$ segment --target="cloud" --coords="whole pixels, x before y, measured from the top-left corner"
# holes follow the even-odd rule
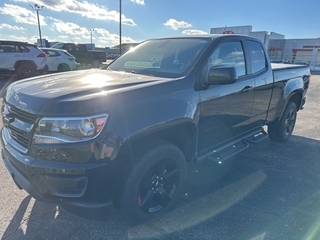
[[[5,2],[4,7],[0,7],[0,14],[12,16],[17,23],[23,23],[32,25],[36,25],[38,24],[36,14],[33,10],[29,10],[16,5],[8,4],[7,5]],[[43,16],[39,15],[41,25],[46,25],[46,23]]]
[[[178,21],[174,19],[170,19],[165,23],[163,24],[166,26],[168,26],[175,30],[177,30],[183,28],[188,28],[192,27],[192,25],[184,21]]]
[[[105,6],[91,3],[87,1],[83,0],[84,1],[78,0],[35,0],[34,3],[42,6],[53,11],[74,13],[91,19],[102,20],[114,21],[119,22],[119,12],[113,10],[109,11]],[[126,17],[122,13],[122,19],[121,17],[122,24],[133,26],[137,26],[133,20]],[[30,3],[30,0],[13,0],[16,2],[21,2]],[[144,0],[134,0],[140,2]]]
[[[182,34],[191,35],[196,35],[207,34],[209,33],[201,30],[191,29],[189,29],[187,30],[182,31]]]
[[[145,5],[145,4],[144,0],[130,0],[130,1],[140,5]]]
[[[49,22],[50,19],[53,23],[51,24],[53,32],[58,32],[62,35],[59,37],[54,37],[61,41],[65,41],[68,39],[79,41],[87,40],[90,41],[91,37],[89,28],[82,27],[75,23],[69,22],[65,22],[59,19],[56,19],[51,17],[47,17]],[[92,39],[95,39],[96,46],[101,46],[106,45],[104,47],[109,45],[110,46],[119,44],[119,35],[110,33],[108,30],[101,28],[94,28],[94,30],[92,33]],[[129,37],[122,36],[122,42],[129,43],[134,42],[138,42],[133,39]]]
[[[0,29],[4,29],[17,30],[21,31],[26,30],[28,29],[25,28],[16,26],[12,26],[8,24],[3,23],[5,24],[0,24]]]
[[[108,30],[100,28],[95,29],[95,31],[102,36],[98,37],[99,42],[104,43],[110,43],[114,45],[118,45],[119,43],[119,35],[110,33]],[[121,41],[122,39],[122,43],[129,43],[138,42],[133,39],[129,37],[122,36]]]
[[[52,20],[53,20],[52,27],[57,31],[60,33],[64,34],[75,35],[83,35],[85,36],[90,35],[89,31],[88,29],[84,27],[80,27],[80,26],[74,23],[70,22],[65,22],[61,20],[50,17],[47,17]]]
[[[28,37],[23,36],[7,35],[9,36],[5,38],[8,39],[17,41],[26,42],[32,43],[36,43],[38,38],[40,37],[36,36]]]

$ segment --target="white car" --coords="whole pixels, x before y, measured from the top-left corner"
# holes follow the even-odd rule
[[[61,49],[49,48],[41,48],[42,51],[46,53],[47,57],[48,72],[49,71],[60,71],[58,72],[66,71],[75,70],[76,66],[76,64],[75,57],[69,53],[65,50]]]
[[[45,53],[39,49],[36,45],[23,42],[14,41],[10,41],[0,40],[0,73],[8,73],[16,75],[19,78],[25,78],[35,76],[37,73],[46,72],[48,67],[47,64],[47,57]]]

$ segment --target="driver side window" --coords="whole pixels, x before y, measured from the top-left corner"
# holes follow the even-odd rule
[[[209,57],[208,62],[209,70],[211,67],[224,66],[235,67],[238,78],[239,77],[246,75],[246,69],[243,50],[241,42],[228,42],[222,44],[214,51],[210,57]]]

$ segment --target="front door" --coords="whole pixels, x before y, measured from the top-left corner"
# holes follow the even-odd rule
[[[208,69],[217,66],[233,66],[236,70],[238,78],[236,82],[232,84],[211,85],[207,89],[200,92],[200,112],[198,140],[198,152],[208,151],[218,144],[225,142],[232,139],[249,130],[250,130],[248,125],[251,114],[253,99],[254,78],[247,75],[247,69],[244,54],[242,40],[223,43],[216,48],[208,60]]]

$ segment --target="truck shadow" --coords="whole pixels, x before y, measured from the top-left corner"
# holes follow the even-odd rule
[[[26,197],[21,203],[5,232],[1,239],[144,239],[259,239],[305,239],[319,229],[320,206],[319,202],[320,192],[319,184],[320,178],[319,169],[320,141],[293,135],[289,142],[282,144],[266,140],[262,143],[255,146],[236,156],[228,172],[216,182],[215,176],[211,176],[208,172],[212,167],[212,163],[205,163],[197,169],[199,177],[193,176],[192,182],[188,181],[180,197],[179,205],[172,211],[160,219],[138,226],[131,226],[122,220],[115,210],[111,212],[110,220],[105,222],[97,222],[79,218],[68,213],[54,205],[34,201],[30,214],[26,212],[32,201],[30,197]]]

